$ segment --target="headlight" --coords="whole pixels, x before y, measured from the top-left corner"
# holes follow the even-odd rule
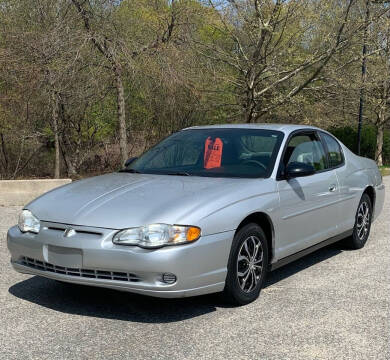
[[[25,233],[26,232],[39,233],[40,227],[40,221],[28,210],[24,210],[20,213],[19,217],[18,226],[21,232]]]
[[[136,228],[131,228],[122,230],[115,234],[113,238],[113,243],[121,245],[134,245],[147,248],[154,248],[169,245],[175,245],[187,243],[195,241],[200,238],[201,229],[194,226],[186,226],[162,224],[153,224]]]

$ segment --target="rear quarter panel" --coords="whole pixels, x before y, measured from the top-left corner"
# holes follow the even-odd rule
[[[343,150],[345,158],[345,165],[335,170],[336,172],[339,183],[339,193],[341,204],[341,213],[339,226],[341,232],[352,229],[354,225],[356,211],[360,200],[363,193],[368,186],[372,186],[375,190],[377,192],[381,186],[382,179],[376,164],[373,160],[357,156],[343,145]],[[381,194],[377,198],[379,201],[379,206],[383,197]],[[375,212],[375,216],[379,214],[380,210]]]

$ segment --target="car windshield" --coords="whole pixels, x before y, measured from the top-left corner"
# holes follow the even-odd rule
[[[278,131],[258,129],[226,129],[207,128],[183,130],[168,137],[145,153],[135,161],[126,167],[123,171],[127,172],[157,174],[191,176],[230,177],[268,177],[272,172],[277,154],[284,134]]]

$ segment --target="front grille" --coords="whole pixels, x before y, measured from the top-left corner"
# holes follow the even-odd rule
[[[86,234],[91,235],[100,236],[104,235],[100,232],[94,231],[78,230],[74,229],[76,233]],[[58,231],[64,233],[67,228],[68,227],[61,227],[55,226],[57,227],[49,226],[47,229],[54,231]]]
[[[100,279],[121,281],[130,282],[136,282],[140,281],[139,277],[134,274],[125,272],[116,272],[104,270],[89,269],[64,267],[48,263],[38,260],[27,257],[22,257],[20,263],[25,266],[43,271],[61,274],[70,276],[86,278],[91,278]]]

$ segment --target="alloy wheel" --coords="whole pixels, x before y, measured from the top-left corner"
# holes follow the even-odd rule
[[[363,201],[360,205],[358,210],[356,228],[357,226],[357,234],[359,239],[362,240],[365,238],[369,230],[370,222],[370,208],[367,202]]]
[[[240,287],[243,292],[249,293],[255,289],[261,278],[263,270],[263,249],[262,244],[260,240],[257,236],[250,236],[246,238],[242,244],[238,253],[237,264],[237,279]]]

